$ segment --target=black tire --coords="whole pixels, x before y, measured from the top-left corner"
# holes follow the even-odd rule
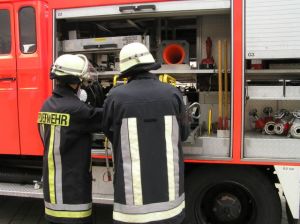
[[[244,166],[219,166],[203,166],[196,170],[194,170],[186,177],[186,211],[187,215],[186,220],[187,224],[281,224],[281,204],[278,192],[273,183],[263,173],[252,167]]]
[[[294,219],[291,212],[289,207],[287,203],[286,204],[286,214],[288,222],[288,224],[297,224],[298,222],[298,220]]]

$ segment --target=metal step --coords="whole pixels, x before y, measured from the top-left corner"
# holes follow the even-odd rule
[[[34,189],[34,185],[28,185],[30,184],[23,185],[25,184],[7,183],[0,183],[0,195],[11,196],[23,197],[38,198],[43,198],[43,193],[42,189]]]
[[[34,185],[29,185],[10,183],[0,183],[0,195],[9,196],[21,197],[32,198],[43,198],[43,193],[42,189],[34,189]],[[113,195],[111,194],[105,194],[93,193],[93,203],[102,204],[113,204]]]
[[[107,194],[99,194],[93,193],[93,203],[100,204],[113,204],[114,198],[113,200],[113,195],[109,194],[105,195]]]

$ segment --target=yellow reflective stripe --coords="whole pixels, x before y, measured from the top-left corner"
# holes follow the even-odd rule
[[[69,126],[70,118],[70,114],[61,113],[45,112],[39,112],[38,115],[38,123],[42,124],[46,124],[60,126]]]
[[[165,211],[155,212],[151,213],[139,214],[128,214],[117,212],[113,212],[113,219],[117,221],[123,222],[134,223],[144,223],[151,222],[168,219],[172,218],[178,215],[182,212],[185,207],[185,201],[183,201],[178,207]]]
[[[54,125],[51,125],[50,139],[49,143],[48,156],[48,180],[49,184],[50,202],[52,203],[56,203],[55,190],[55,174],[54,165],[53,150],[55,127]]]
[[[173,150],[172,137],[172,116],[165,116],[165,131],[166,151],[167,160],[168,180],[168,184],[169,190],[168,188],[169,194],[169,201],[171,201],[175,200],[175,179],[174,160]]]
[[[45,212],[46,214],[54,217],[65,218],[85,218],[91,216],[92,212],[92,209],[91,209],[84,211],[59,211],[51,210],[47,208],[45,208]]]
[[[138,137],[137,126],[137,122],[136,118],[128,118],[129,141],[130,143],[130,150],[132,162],[132,177],[133,187],[134,205],[142,205],[143,203],[142,187],[141,180],[140,156],[139,151]]]

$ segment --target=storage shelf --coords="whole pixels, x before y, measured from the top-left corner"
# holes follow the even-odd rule
[[[112,53],[119,53],[121,49],[105,49],[107,50],[99,49],[93,49],[89,50],[80,50],[74,51],[76,50],[72,51],[63,51],[64,54],[92,54],[92,53],[94,54],[99,53],[103,54]]]
[[[249,100],[266,100],[271,101],[269,100],[279,101],[286,100],[290,101],[295,100],[300,100],[300,97],[296,98],[286,97],[275,98],[269,97],[250,97],[246,99]]]
[[[175,70],[169,69],[158,69],[160,70],[157,70],[149,71],[154,74],[214,74],[218,72],[218,70],[212,69],[201,69],[203,70],[197,69],[189,69],[183,70],[173,69]],[[120,71],[104,71],[102,72],[98,72],[97,75],[101,77],[104,76],[108,76],[119,75],[121,74]]]
[[[229,158],[230,156],[230,138],[228,137],[219,137],[218,138],[216,134],[212,134],[210,137],[206,134],[196,138],[194,143],[187,142],[183,142],[183,151],[186,158],[190,158],[191,159],[196,157],[211,158]]]
[[[156,70],[150,71],[150,73],[159,75],[160,74],[169,74],[180,80],[184,80],[187,79],[187,80],[191,79],[196,80],[198,74],[199,75],[211,75],[219,73],[217,69],[158,69],[160,70]],[[115,75],[119,75],[121,74],[120,71],[104,71],[102,72],[98,72],[97,75],[100,78],[111,78]],[[228,74],[230,74],[230,71],[228,71]]]
[[[245,132],[244,151],[244,158],[249,159],[267,159],[276,160],[280,159],[293,160],[300,160],[300,139],[290,138],[286,136],[272,135],[265,135],[260,133],[254,132]]]
[[[151,71],[151,73],[156,74],[215,74],[219,71],[216,69],[159,69],[157,70]]]
[[[247,69],[246,72],[246,74],[273,74],[271,75],[276,74],[299,74],[300,76],[300,69],[261,69],[257,70],[251,69]]]
[[[250,79],[257,80],[275,80],[282,79],[286,80],[291,79],[299,79],[300,75],[300,69],[269,69],[253,70],[249,69],[245,71],[245,78],[246,80]]]
[[[246,96],[248,100],[300,100],[300,86],[254,86],[250,85],[252,86],[246,86]]]

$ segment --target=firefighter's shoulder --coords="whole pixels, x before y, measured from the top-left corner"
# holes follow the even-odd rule
[[[123,84],[119,84],[121,85],[117,85],[111,88],[109,92],[108,92],[106,96],[108,97],[112,97],[121,93],[125,90],[126,92],[125,87],[125,85]]]
[[[167,91],[173,94],[181,94],[179,89],[176,87],[168,83],[160,82],[159,81],[160,88],[163,88]]]

